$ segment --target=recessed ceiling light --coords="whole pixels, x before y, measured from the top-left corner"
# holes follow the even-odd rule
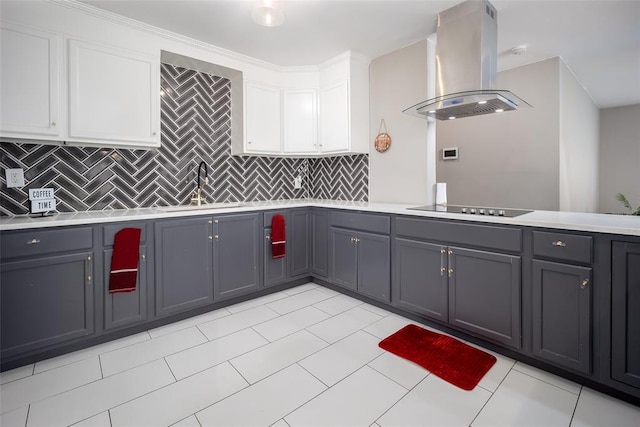
[[[428,111],[428,113],[432,114],[436,113],[436,110],[432,110]]]
[[[447,119],[452,120],[456,118],[457,117],[453,116],[451,116]]]
[[[487,103],[486,99],[485,101],[480,101],[479,100],[478,105],[486,104]]]
[[[503,109],[496,109],[495,111],[496,113],[500,113],[504,111]]]
[[[280,26],[284,21],[284,14],[281,3],[270,0],[261,0],[254,7],[252,11],[252,17],[254,21],[260,25],[271,27]]]

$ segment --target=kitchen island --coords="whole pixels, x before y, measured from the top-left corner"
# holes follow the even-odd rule
[[[64,213],[42,218],[16,217],[0,219],[2,294],[2,370],[127,335],[311,281],[396,312],[603,391],[633,399],[640,397],[639,311],[640,218],[631,216],[537,211],[511,218],[410,210],[414,205],[316,200],[295,200],[246,203],[197,208],[168,207],[98,212]],[[115,232],[128,226],[142,229],[137,289],[131,293],[109,294],[107,287]],[[286,258],[272,259],[270,245],[271,217],[278,212],[286,217]]]

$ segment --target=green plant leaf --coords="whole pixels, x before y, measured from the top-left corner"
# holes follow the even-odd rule
[[[626,197],[623,194],[619,193],[617,194],[616,194],[615,198],[620,202],[628,209],[632,212],[633,212],[633,209],[630,203]]]

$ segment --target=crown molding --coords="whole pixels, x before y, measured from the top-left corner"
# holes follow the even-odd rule
[[[313,67],[284,67],[264,61],[210,44],[199,40],[133,19],[100,9],[94,6],[89,5],[76,0],[43,0],[46,2],[58,6],[64,7],[71,10],[143,32],[187,45],[213,53],[230,59],[239,61],[280,72],[310,71]]]

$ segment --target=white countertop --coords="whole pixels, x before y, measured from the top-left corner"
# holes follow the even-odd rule
[[[407,208],[416,207],[415,204],[380,203],[326,200],[302,199],[300,200],[282,200],[259,202],[248,202],[224,204],[218,203],[214,209],[198,209],[178,210],[186,207],[165,207],[102,211],[91,211],[75,213],[60,213],[45,217],[29,216],[25,215],[0,218],[0,231],[115,222],[125,221],[206,215],[312,206],[414,216],[452,219],[456,220],[551,228],[569,230],[640,236],[640,216],[548,211],[535,211],[513,218],[479,216],[475,215],[425,211],[407,210]]]

